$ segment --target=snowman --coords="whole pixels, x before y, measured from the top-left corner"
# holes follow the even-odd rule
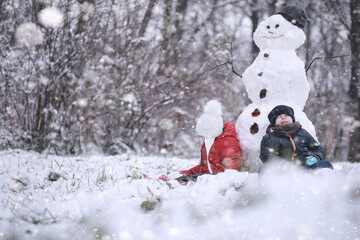
[[[249,97],[252,102],[240,115],[237,120],[236,127],[238,138],[244,152],[243,160],[245,170],[251,171],[255,171],[263,164],[259,158],[260,152],[260,144],[263,137],[269,124],[268,114],[276,105],[286,105],[290,106],[294,109],[296,121],[299,121],[304,129],[306,129],[316,140],[315,128],[304,112],[303,109],[309,95],[310,87],[306,76],[304,63],[297,55],[295,50],[303,44],[306,38],[303,29],[307,21],[304,11],[299,6],[288,6],[281,9],[280,11],[261,22],[254,33],[254,42],[259,47],[260,51],[253,63],[247,68],[243,74],[243,81]]]

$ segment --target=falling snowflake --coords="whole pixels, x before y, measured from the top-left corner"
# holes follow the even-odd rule
[[[159,121],[159,127],[164,130],[169,130],[173,128],[173,123],[171,119],[165,118]]]
[[[34,82],[31,81],[29,82],[27,88],[28,86],[28,90],[32,91],[33,90],[36,88],[37,84]]]
[[[82,17],[84,21],[88,21],[90,17],[94,14],[95,9],[94,5],[89,3],[85,1],[84,3],[80,5],[80,10],[83,14],[83,16]]]
[[[77,102],[78,106],[82,108],[87,106],[88,104],[88,103],[87,99],[83,98],[79,99]]]
[[[126,102],[132,103],[136,101],[136,98],[134,94],[133,93],[129,93],[123,96],[123,100]]]
[[[43,38],[43,34],[40,29],[36,24],[29,22],[28,23],[24,23],[22,24],[17,28],[15,36],[16,36],[17,42],[21,45],[25,47],[29,47],[38,45],[42,44]]]
[[[50,7],[42,10],[39,14],[39,19],[40,21],[45,27],[50,28],[59,28],[61,25],[63,21],[63,15],[60,10],[54,7]]]
[[[39,82],[44,85],[47,86],[48,85],[50,80],[46,77],[42,75],[41,75],[39,79]]]

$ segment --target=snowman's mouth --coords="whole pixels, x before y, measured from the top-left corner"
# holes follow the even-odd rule
[[[279,38],[284,36],[285,35],[281,35],[279,36],[263,36],[264,38],[273,39]]]

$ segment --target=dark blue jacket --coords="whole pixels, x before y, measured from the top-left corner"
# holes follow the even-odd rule
[[[266,135],[262,138],[261,145],[260,159],[264,163],[273,157],[280,157],[292,161],[298,160],[302,162],[300,163],[305,166],[305,158],[308,156],[314,156],[321,160],[325,160],[325,151],[320,145],[306,130],[301,127],[293,134],[288,137],[272,131],[271,128],[272,127],[271,123],[267,129]]]

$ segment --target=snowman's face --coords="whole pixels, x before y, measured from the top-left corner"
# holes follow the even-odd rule
[[[260,49],[296,49],[301,46],[304,42],[306,38],[303,30],[289,22],[280,15],[276,14],[269,17],[265,21],[261,22],[254,33],[254,40],[256,44]]]

